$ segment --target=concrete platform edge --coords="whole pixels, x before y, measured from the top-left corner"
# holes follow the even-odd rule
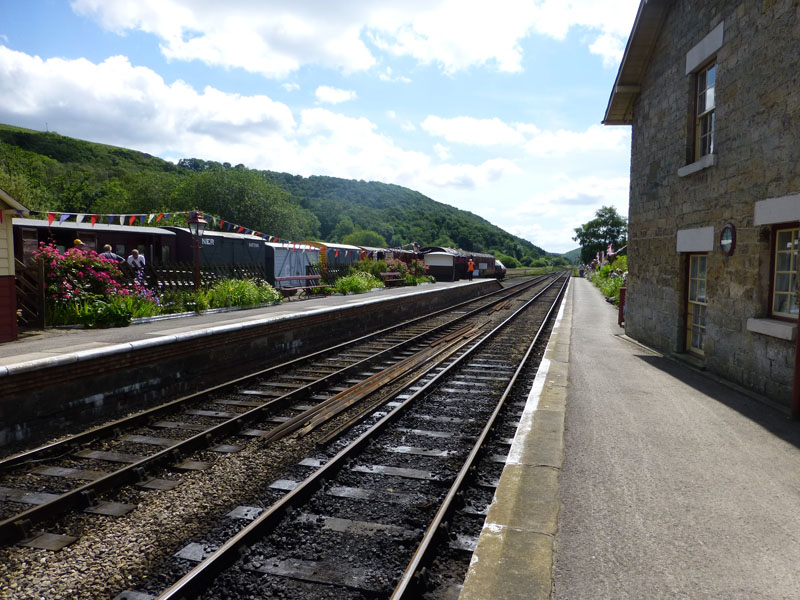
[[[564,456],[564,422],[566,406],[573,296],[571,282],[559,311],[548,345],[526,402],[522,417],[458,600],[549,599],[553,588],[554,543],[560,506],[558,478]]]
[[[240,323],[206,326],[198,326],[197,330],[110,345],[95,349],[71,352],[8,364],[0,365],[0,378],[43,369],[67,365],[84,361],[93,361],[139,350],[209,336],[226,334],[235,331],[260,327],[278,321],[298,319],[317,314],[334,313],[349,309],[350,305],[320,307],[295,314],[271,316],[264,318],[253,319]],[[431,289],[415,290],[406,296],[413,296],[438,292],[440,288]],[[364,305],[385,301],[385,297],[359,298]]]

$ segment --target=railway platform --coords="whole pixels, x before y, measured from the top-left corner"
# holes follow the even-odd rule
[[[615,310],[587,280],[573,279],[529,398],[459,599],[464,600],[548,599],[573,600],[588,598],[642,599],[669,598],[800,598],[800,579],[796,567],[800,559],[797,473],[800,468],[800,429],[782,413],[745,392],[644,347],[625,337]]]
[[[47,435],[58,435],[59,422],[74,421],[76,414],[85,414],[87,422],[100,421],[143,408],[161,397],[184,395],[256,368],[280,362],[329,344],[332,340],[366,334],[440,308],[445,308],[501,287],[496,279],[481,279],[473,281],[440,282],[412,287],[393,287],[355,295],[338,295],[290,301],[266,307],[155,320],[124,328],[102,329],[51,329],[0,345],[0,454],[5,446],[44,438],[42,424],[47,424]]]

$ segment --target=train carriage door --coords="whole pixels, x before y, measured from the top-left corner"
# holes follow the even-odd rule
[[[706,271],[707,267],[707,256],[703,254],[689,254],[688,259],[688,276],[686,322],[686,339],[685,346],[687,353],[704,356],[704,342],[706,327],[707,297],[706,293],[707,287]]]

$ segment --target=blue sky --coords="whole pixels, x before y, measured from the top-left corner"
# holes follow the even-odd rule
[[[406,0],[286,1],[270,0],[0,0],[0,122],[139,150],[171,160],[193,157],[303,175],[322,175],[397,183],[473,213],[554,253],[576,248],[573,229],[592,218],[598,207],[611,205],[627,215],[630,129],[600,125],[639,0]]]

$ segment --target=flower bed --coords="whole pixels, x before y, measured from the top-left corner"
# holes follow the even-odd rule
[[[221,280],[205,291],[161,291],[148,288],[141,276],[126,280],[117,262],[99,255],[93,250],[71,249],[61,252],[54,245],[41,243],[33,258],[43,265],[47,324],[51,326],[80,324],[89,327],[129,326],[132,318],[138,318],[192,311],[199,313],[206,309],[239,306],[255,306],[278,303],[282,300],[282,295],[263,280]]]

